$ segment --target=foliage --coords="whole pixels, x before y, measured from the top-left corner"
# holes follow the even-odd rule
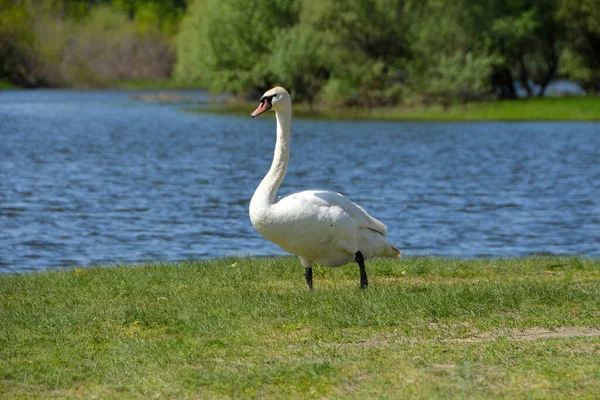
[[[434,98],[430,101],[422,99],[409,105],[405,104],[371,109],[363,107],[339,107],[335,105],[321,104],[319,108],[313,111],[308,104],[294,104],[294,117],[310,119],[378,120],[401,121],[600,121],[600,98],[595,96],[580,96],[566,97],[559,97],[531,98],[489,101],[476,101],[464,103],[451,103],[451,99],[440,97]],[[230,103],[196,109],[192,111],[202,113],[214,113],[235,114],[243,116],[256,104],[234,103]]]
[[[127,1],[115,0],[114,4],[108,1],[51,0],[47,1],[21,0],[0,0],[0,79],[6,78],[19,85],[27,87],[48,86],[90,86],[111,84],[117,80],[164,79],[171,74],[175,56],[169,35],[174,33],[187,4],[183,0],[164,2]]]
[[[297,97],[312,102],[328,80],[343,81],[366,98],[377,97],[377,93],[385,91],[398,77],[402,59],[407,51],[400,21],[404,1],[378,1],[373,9],[371,2],[360,0],[345,2],[307,0],[303,2],[280,1],[276,2],[264,0],[253,2],[251,8],[233,0],[223,1],[202,0],[196,2],[183,22],[179,43],[178,76],[182,79],[199,80],[215,91],[230,91],[237,94],[243,94],[250,90],[260,91],[277,82],[293,87]],[[387,12],[391,3],[396,3],[396,14]]]
[[[135,24],[129,21],[125,13],[105,6],[101,6],[93,9],[91,13],[76,28],[73,36],[65,50],[63,66],[66,75],[71,82],[81,85],[90,84],[100,85],[122,80],[163,79],[169,75],[174,61],[174,55],[167,41],[155,27],[138,30]]]
[[[179,40],[179,60],[177,72],[180,79],[198,82],[215,91],[228,91],[238,94],[253,90],[261,91],[274,81],[274,75],[268,67],[271,48],[277,34],[282,34],[295,23],[295,12],[292,1],[279,1],[267,0],[248,2],[241,0],[202,0],[194,3],[188,16],[184,19]]]
[[[406,29],[408,25],[406,11],[413,2],[401,0],[380,0],[376,1],[356,0],[341,2],[333,0],[311,0],[305,1],[301,20],[315,31],[320,32],[331,60],[329,68],[331,77],[341,86],[353,92],[352,103],[358,102],[369,107],[390,104],[397,101],[404,84],[406,62],[410,57],[409,41]]]
[[[524,92],[527,97],[544,96],[548,85],[556,78],[577,79],[590,92],[600,92],[600,0],[485,0],[474,2],[467,0],[258,0],[250,2],[237,0],[0,0],[0,78],[25,86],[83,86],[112,84],[116,81],[162,80],[174,76],[179,83],[205,87],[214,92],[229,92],[240,97],[254,97],[271,86],[279,84],[289,88],[297,101],[328,103],[334,105],[377,107],[418,102],[448,104],[496,97],[514,99]]]
[[[267,61],[268,68],[272,71],[275,80],[290,88],[295,99],[301,101],[306,99],[311,105],[329,77],[331,68],[326,47],[322,45],[322,38],[317,32],[302,25],[297,25],[284,33],[275,40],[274,49]]]
[[[37,75],[37,70],[39,63],[39,58],[33,50],[36,38],[34,33],[30,28],[30,17],[25,7],[17,4],[9,0],[0,0],[0,78],[6,77],[15,83],[26,87],[39,85],[45,83]]]
[[[529,98],[535,94],[530,84],[532,82],[541,86],[539,95],[543,95],[547,86],[555,76],[558,68],[559,56],[559,49],[563,36],[563,29],[557,22],[555,17],[556,9],[556,0],[544,0],[542,1],[523,1],[508,3],[502,2],[498,8],[501,13],[493,21],[490,31],[490,51],[498,56],[501,61],[497,68],[519,77],[521,85],[526,89]]]
[[[480,98],[490,91],[488,78],[491,70],[491,62],[489,58],[483,57],[477,58],[471,53],[464,54],[458,52],[450,56],[442,55],[433,67],[429,68],[425,76],[425,93],[432,95],[444,104],[447,104],[456,99],[463,102]]]
[[[566,26],[568,41],[567,62],[563,71],[577,79],[581,80],[585,88],[592,92],[600,93],[600,0],[561,0],[558,14],[560,21]]]
[[[565,24],[557,17],[559,0],[488,0],[477,3],[461,0],[455,2],[395,0],[352,0],[344,2],[329,0],[301,0],[285,2],[291,17],[274,20],[265,13],[253,14],[266,26],[278,28],[259,30],[261,25],[239,11],[244,8],[230,1],[197,0],[184,21],[179,42],[178,78],[204,80],[212,90],[245,94],[282,81],[294,89],[297,99],[311,102],[320,97],[335,102],[373,106],[394,104],[406,97],[408,93],[420,94],[426,100],[447,102],[480,99],[494,92],[498,97],[516,98],[516,81],[526,90],[529,96],[545,94],[546,87],[557,75],[565,37]],[[256,6],[259,10],[267,1],[258,1]]]
[[[150,29],[159,30],[164,32],[168,35],[173,35],[177,33],[180,21],[185,11],[189,0],[109,0],[103,2],[105,3],[126,12],[130,20],[135,20],[139,28],[143,30]]]
[[[469,7],[463,2],[435,2],[431,1],[424,6],[418,19],[422,24],[414,24],[412,36],[414,40],[414,59],[409,65],[410,87],[412,93],[421,97],[421,101],[426,103],[439,102],[446,105],[457,100],[463,102],[484,97],[491,91],[490,75],[494,63],[498,61],[497,57],[488,55],[486,48],[487,42],[486,37],[480,37],[478,41],[473,41],[473,35],[485,27],[477,26],[482,18],[483,9],[476,6]]]

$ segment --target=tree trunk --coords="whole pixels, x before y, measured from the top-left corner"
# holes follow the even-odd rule
[[[396,6],[395,15],[395,23],[398,24],[401,22],[404,10],[404,5],[405,1],[403,0],[399,0]]]
[[[496,67],[492,75],[492,85],[496,90],[498,98],[503,99],[517,99],[517,94],[514,82],[511,71],[506,67]]]
[[[522,53],[521,53],[518,60],[520,81],[522,85],[525,89],[527,93],[527,98],[531,98],[533,95],[533,90],[530,85],[529,80],[529,76],[525,63],[524,58]]]
[[[548,62],[549,63],[548,70],[546,74],[543,78],[540,83],[540,90],[537,97],[543,97],[547,88],[549,84],[555,76],[558,69],[559,59],[558,53],[554,45],[550,51]]]

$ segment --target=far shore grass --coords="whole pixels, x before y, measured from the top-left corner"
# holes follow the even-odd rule
[[[420,104],[407,106],[381,107],[371,109],[364,107],[338,107],[327,105],[315,105],[311,108],[305,103],[294,103],[294,114],[296,118],[343,120],[421,121],[457,122],[486,121],[600,121],[600,96],[551,97],[511,100],[484,101],[461,104],[456,103],[445,107],[438,104],[426,105]],[[165,92],[183,90],[201,90],[201,87],[191,87],[186,83],[175,80],[153,81],[119,81],[110,85],[113,89]],[[197,107],[189,106],[188,111],[204,113],[218,113],[248,116],[254,109],[258,102],[246,102],[235,101],[228,103],[212,103],[208,106]],[[6,81],[0,80],[0,89],[20,89]]]
[[[12,89],[16,89],[19,88],[7,80],[1,79],[0,80],[0,90]]]
[[[0,398],[191,398],[421,398],[458,399],[520,398],[595,398],[600,392],[600,260],[584,258],[531,258],[466,260],[435,258],[410,258],[368,262],[370,288],[360,290],[358,268],[352,265],[335,269],[317,267],[314,274],[315,291],[305,289],[303,271],[296,257],[269,257],[261,258],[238,258],[131,266],[93,267],[50,272],[0,275]]]
[[[478,121],[600,121],[600,97],[593,96],[583,97],[553,97],[511,100],[478,102],[463,104],[456,104],[445,107],[438,105],[431,105],[399,106],[384,108],[337,108],[328,106],[324,107],[314,106],[312,110],[305,104],[294,104],[294,115],[299,118],[320,119],[378,120],[399,121],[439,121],[443,122]],[[247,115],[252,112],[256,106],[258,102],[250,103],[215,104],[211,107],[195,109],[191,111]]]
[[[157,91],[166,90],[201,90],[204,88],[193,86],[187,83],[172,79],[162,80],[163,81],[149,80],[125,81],[117,82],[111,85],[114,88],[130,90],[159,90]]]

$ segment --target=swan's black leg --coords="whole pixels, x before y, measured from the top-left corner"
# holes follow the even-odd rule
[[[355,259],[359,266],[360,270],[360,287],[365,290],[368,286],[368,280],[365,265],[364,258],[361,252],[359,250],[355,255]]]
[[[312,268],[305,268],[305,276],[307,285],[309,290],[312,290],[313,286],[312,279],[313,274],[312,273]]]

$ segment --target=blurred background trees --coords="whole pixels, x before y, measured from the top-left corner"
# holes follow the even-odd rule
[[[188,4],[183,0],[156,1],[124,0],[105,1],[99,0],[0,0],[0,79],[6,79],[17,85],[27,87],[52,86],[107,86],[119,81],[168,79],[171,75],[176,58],[175,51],[175,36]]]
[[[373,0],[77,0],[0,0],[0,78],[25,87],[50,86],[89,87],[112,85],[121,81],[155,81],[172,80],[217,92],[228,92],[240,97],[252,96],[277,83],[292,89],[295,98],[311,105],[317,102],[374,107],[413,102],[446,104],[484,99],[545,96],[549,83],[558,78],[576,80],[590,93],[600,93],[600,0]]]
[[[566,31],[562,72],[566,75],[582,82],[587,91],[600,94],[600,0],[560,0],[558,14],[558,20],[564,27]]]

